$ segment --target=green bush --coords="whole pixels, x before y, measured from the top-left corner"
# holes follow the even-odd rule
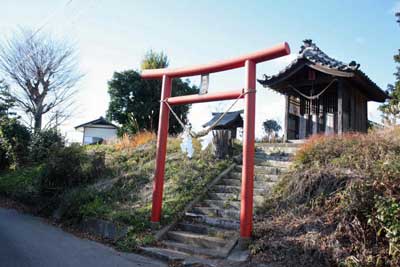
[[[8,168],[11,166],[17,167],[27,162],[28,156],[29,151],[28,150],[29,143],[31,138],[30,131],[16,119],[12,118],[2,117],[0,120],[0,169],[3,170]]]
[[[52,192],[56,193],[64,190],[64,189],[87,184],[92,181],[97,177],[101,175],[104,168],[104,154],[100,153],[94,153],[90,154],[86,152],[84,148],[78,145],[73,145],[69,147],[64,147],[57,150],[51,151],[43,167],[43,174],[40,178],[40,187],[42,192]]]
[[[378,228],[377,235],[379,236],[384,234],[385,238],[389,241],[389,249],[388,253],[396,259],[400,254],[400,205],[399,201],[395,198],[376,197],[375,202],[376,216],[370,216],[369,224]]]
[[[33,167],[26,167],[15,170],[8,171],[7,173],[2,173],[0,176],[0,194],[10,197],[29,204],[32,204],[32,200],[38,196],[38,187],[36,178],[40,176],[42,170],[41,166],[37,166]]]
[[[8,155],[7,146],[3,139],[0,138],[0,170],[2,171],[6,169],[8,169],[11,164],[11,161]]]
[[[63,220],[68,221],[72,223],[76,223],[80,222],[83,217],[82,211],[82,207],[87,205],[95,199],[98,194],[98,192],[89,186],[84,186],[80,187],[77,187],[67,191],[62,195],[62,199],[65,212],[62,217]]]
[[[58,131],[54,129],[47,130],[43,130],[37,133],[33,134],[31,143],[30,144],[30,159],[36,163],[40,163],[46,160],[52,153],[52,151],[58,150],[64,147],[65,144],[64,139]]]
[[[80,208],[80,213],[82,217],[92,217],[101,218],[105,217],[105,215],[110,213],[112,210],[109,204],[105,201],[101,195],[96,195],[93,200],[85,204],[83,204]]]

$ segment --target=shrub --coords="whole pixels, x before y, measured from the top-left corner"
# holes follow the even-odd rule
[[[44,161],[48,158],[52,151],[58,150],[64,147],[64,139],[59,132],[55,129],[49,129],[47,130],[43,130],[37,133],[32,136],[32,140],[30,146],[30,157],[33,162],[40,163]]]
[[[400,252],[400,205],[398,199],[394,198],[376,197],[375,204],[376,216],[370,216],[369,224],[373,226],[377,226],[377,235],[379,236],[384,234],[385,238],[387,238],[389,243],[389,247],[388,254],[396,258],[399,256]]]
[[[7,154],[7,150],[4,148],[2,143],[1,142],[0,149],[0,170],[2,170],[7,169],[10,165],[10,161]]]
[[[83,148],[78,145],[71,145],[73,146],[60,148],[62,149],[51,151],[49,156],[44,165],[43,170],[43,175],[41,176],[40,183],[41,190],[45,192],[60,192],[67,188],[86,184],[102,174],[101,173],[104,168],[104,153],[96,152],[89,154]]]
[[[268,207],[281,207],[274,212],[266,209],[262,217],[275,216],[270,225],[266,226],[260,225],[257,231],[261,233],[265,227],[264,234],[259,234],[258,239],[269,240],[268,233],[274,232],[269,228],[284,221],[286,234],[293,232],[298,236],[305,234],[301,229],[307,229],[307,220],[316,221],[323,223],[317,228],[318,234],[318,246],[321,251],[330,252],[331,259],[341,266],[400,266],[400,127],[396,127],[366,134],[353,133],[340,136],[314,136],[299,150],[295,157],[294,167],[284,175],[276,187],[274,193],[275,198],[269,201]],[[293,238],[285,236],[285,241]],[[301,221],[299,226],[295,222]],[[287,218],[293,218],[286,222]]]
[[[0,119],[0,169],[5,169],[13,165],[17,167],[21,165],[27,161],[28,149],[29,144],[31,136],[30,131],[15,118],[8,118],[4,117]]]
[[[37,177],[40,176],[42,169],[39,165],[34,167],[27,167],[21,168],[4,173],[0,177],[0,194],[5,195],[14,199],[24,202],[31,205],[33,201],[38,195]]]
[[[112,209],[100,195],[96,195],[93,200],[87,203],[81,203],[80,209],[80,213],[82,217],[92,217],[101,218],[110,213]]]

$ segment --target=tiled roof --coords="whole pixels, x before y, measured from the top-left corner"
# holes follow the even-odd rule
[[[302,42],[304,43],[301,47],[298,58],[304,58],[316,64],[322,65],[327,67],[331,69],[336,69],[342,71],[354,71],[356,70],[361,66],[354,61],[349,62],[351,63],[346,64],[338,60],[332,58],[327,55],[309,39],[307,39]]]
[[[115,128],[119,128],[118,127],[105,119],[106,118],[101,117],[99,118],[91,121],[77,126],[76,125],[75,129],[82,127],[88,126],[91,125],[102,125],[111,126]]]
[[[296,71],[304,65],[302,64],[314,65],[322,68],[321,69],[337,71],[336,73],[341,73],[345,75],[344,77],[358,76],[372,88],[376,95],[381,99],[388,95],[384,91],[363,72],[359,69],[360,65],[354,61],[347,64],[343,62],[330,57],[326,54],[310,39],[307,39],[302,42],[304,43],[301,47],[298,55],[291,63],[282,70],[276,74],[271,76],[265,75],[263,80],[257,80],[265,87],[269,86],[272,87],[281,80],[287,75]]]
[[[243,110],[239,110],[239,111],[228,112],[221,120],[217,125],[216,127],[226,127],[231,125],[232,123],[239,122],[239,126],[240,128],[243,124],[243,120],[240,114],[243,113]],[[210,121],[202,125],[205,127],[211,126],[214,122],[218,120],[218,118],[224,113],[212,113],[213,117]]]
[[[271,82],[289,71],[299,63],[306,60],[312,63],[317,64],[330,69],[334,69],[345,72],[351,72],[359,69],[360,64],[358,64],[354,61],[352,61],[348,64],[344,63],[341,61],[334,59],[330,57],[325,53],[310,39],[305,39],[301,47],[298,55],[291,63],[275,75],[269,76],[264,74],[264,80],[259,80],[260,84],[267,85],[271,80]]]

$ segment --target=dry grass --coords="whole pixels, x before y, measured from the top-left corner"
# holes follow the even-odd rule
[[[127,149],[134,149],[142,145],[155,140],[157,138],[156,137],[155,133],[146,131],[144,131],[136,134],[132,136],[127,134],[125,134],[121,137],[111,142],[113,143],[110,144],[114,145],[115,149],[119,151]]]
[[[314,136],[300,149],[295,157],[295,164],[293,169],[282,177],[275,189],[275,195],[266,205],[264,211],[258,216],[255,231],[256,241],[253,248],[253,259],[276,266],[344,266],[348,267],[375,266],[400,266],[400,126],[386,129],[373,131],[367,134],[351,133],[340,136]]]

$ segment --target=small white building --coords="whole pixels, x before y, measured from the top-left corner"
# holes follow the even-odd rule
[[[83,133],[82,143],[83,145],[90,144],[102,143],[103,141],[110,140],[117,138],[117,131],[118,127],[105,119],[105,118],[101,117],[97,119],[74,127],[76,128],[74,129]]]

